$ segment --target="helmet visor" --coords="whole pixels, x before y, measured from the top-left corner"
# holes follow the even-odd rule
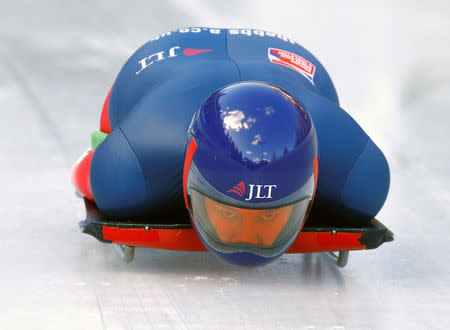
[[[311,201],[310,196],[292,203],[275,208],[247,208],[228,205],[208,197],[197,190],[193,189],[191,193],[191,199],[194,225],[210,246],[223,253],[232,252],[251,252],[266,257],[271,257],[283,252],[295,239],[302,226]]]

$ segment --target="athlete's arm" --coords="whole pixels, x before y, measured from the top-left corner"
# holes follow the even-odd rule
[[[388,164],[382,152],[351,116],[335,103],[312,93],[304,92],[301,99],[303,104],[310,114],[315,125],[318,138],[319,150],[319,177],[317,191],[317,202],[327,208],[335,208],[338,213],[355,220],[369,220],[377,214],[385,202],[388,193],[390,182],[390,176]]]
[[[91,136],[91,149],[81,156],[72,169],[72,182],[77,191],[83,196],[94,202],[95,202],[90,183],[90,167],[95,150],[100,143],[105,139],[107,134],[111,133],[111,126],[109,120],[109,100],[112,88],[111,88],[104,102],[101,114],[100,125],[100,132],[94,132]]]

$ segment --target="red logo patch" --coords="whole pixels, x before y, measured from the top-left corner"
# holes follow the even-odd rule
[[[188,48],[184,50],[183,49],[183,54],[189,56],[191,56],[201,54],[203,53],[212,51],[212,49],[198,49]]]
[[[245,192],[245,185],[242,180],[240,183],[235,186],[231,189],[226,192],[229,192],[234,193],[241,197],[242,198]]]
[[[315,67],[312,63],[300,56],[291,52],[279,49],[273,48],[268,48],[268,57],[271,62],[279,64],[290,68],[296,71],[301,74],[305,77],[314,85],[313,79],[315,72]]]

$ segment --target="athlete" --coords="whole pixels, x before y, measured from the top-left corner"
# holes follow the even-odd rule
[[[181,217],[191,222],[204,246],[215,255],[231,264],[243,266],[257,266],[276,260],[290,247],[303,227],[314,201],[313,215],[325,215],[330,222],[337,217],[344,219],[348,225],[365,223],[374,217],[384,204],[389,188],[389,168],[383,153],[348,114],[340,107],[334,86],[326,70],[314,56],[294,41],[277,34],[258,30],[199,28],[193,27],[176,30],[159,36],[136,51],[122,68],[107,97],[102,111],[100,130],[92,135],[92,149],[75,165],[72,176],[75,187],[84,196],[95,203],[104,214],[114,217],[156,217],[162,223],[171,217]]]

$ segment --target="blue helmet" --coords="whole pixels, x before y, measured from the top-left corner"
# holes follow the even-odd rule
[[[273,261],[282,255],[295,240],[305,221],[312,202],[317,182],[317,140],[314,126],[309,115],[299,101],[278,87],[262,82],[240,82],[222,88],[210,95],[203,105],[195,113],[188,132],[183,179],[184,197],[194,226],[200,239],[208,250],[226,262],[240,266],[259,266]]]

